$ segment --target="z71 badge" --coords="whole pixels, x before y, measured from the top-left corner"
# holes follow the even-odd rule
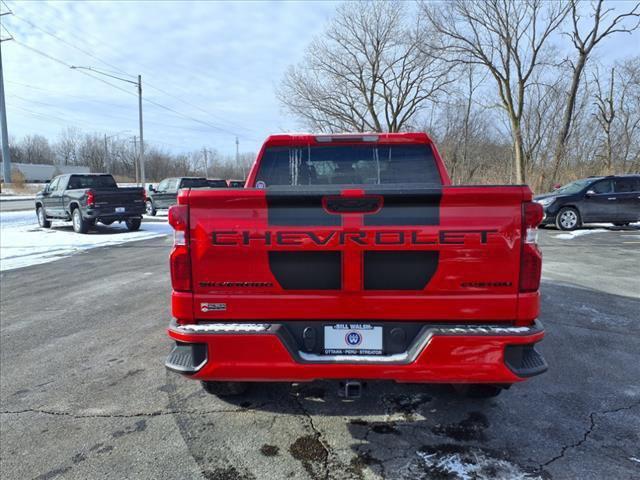
[[[218,311],[226,311],[226,303],[201,303],[201,311],[207,313],[205,312]]]

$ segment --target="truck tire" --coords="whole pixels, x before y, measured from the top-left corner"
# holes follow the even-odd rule
[[[145,204],[146,215],[155,216],[157,212],[157,211],[152,201],[151,200],[147,200]]]
[[[76,233],[80,233],[85,234],[88,232],[90,226],[89,222],[84,219],[80,210],[80,208],[75,208],[72,212],[72,220],[73,228]]]
[[[129,218],[125,220],[126,225],[129,231],[136,231],[140,229],[142,219],[138,218]]]
[[[499,385],[485,384],[458,384],[453,386],[456,392],[466,397],[479,399],[486,398],[492,398],[498,396],[505,388]]]
[[[46,218],[45,209],[41,206],[37,208],[37,214],[39,226],[43,228],[50,228],[51,226],[51,221]]]
[[[572,207],[564,207],[556,214],[556,225],[558,229],[565,231],[569,231],[574,230],[581,227],[582,223],[578,210]]]
[[[245,393],[249,389],[249,384],[245,382],[229,382],[207,381],[202,381],[201,383],[204,389],[207,393],[221,397],[239,396]]]

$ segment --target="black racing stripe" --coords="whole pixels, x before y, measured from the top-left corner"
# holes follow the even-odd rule
[[[367,194],[378,193],[384,197],[384,201],[383,206],[380,211],[374,214],[366,214],[364,217],[364,226],[385,226],[440,225],[440,204],[442,197],[442,190],[433,188],[428,191],[418,192],[395,192],[385,193],[381,192],[367,191]]]
[[[422,290],[426,287],[438,268],[439,251],[366,251],[363,258],[364,268],[364,290]]]
[[[310,194],[306,193],[273,193],[268,191],[266,194],[266,199],[268,214],[268,224],[272,226],[341,226],[341,215],[331,214],[324,210],[322,203],[322,198],[326,195],[314,193]]]
[[[270,269],[275,278],[282,288],[286,290],[340,290],[342,285],[342,277],[341,273],[342,259],[341,252],[337,251],[303,252],[291,251],[268,251]]]

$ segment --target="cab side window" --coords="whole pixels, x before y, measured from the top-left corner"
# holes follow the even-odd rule
[[[633,192],[638,190],[637,186],[638,180],[631,178],[621,178],[615,180],[615,193],[626,193]]]
[[[158,192],[163,192],[167,190],[167,185],[169,181],[168,179],[164,179],[166,180],[162,180],[158,186],[157,189]]]
[[[56,190],[60,180],[60,177],[56,177],[53,181],[50,182],[48,187],[47,191],[52,192]]]
[[[591,188],[596,194],[605,194],[612,193],[613,189],[611,180],[604,180],[594,184]]]
[[[178,187],[178,180],[180,179],[172,179],[168,181],[166,190],[169,192],[173,193],[177,191]]]

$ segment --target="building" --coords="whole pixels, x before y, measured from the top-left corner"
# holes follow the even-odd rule
[[[90,173],[89,167],[83,166],[67,166],[57,165],[37,164],[15,163],[11,163],[12,172],[17,171],[21,173],[26,183],[43,183],[60,174],[79,173],[83,174]],[[4,182],[2,166],[2,162],[0,162],[0,177]]]

